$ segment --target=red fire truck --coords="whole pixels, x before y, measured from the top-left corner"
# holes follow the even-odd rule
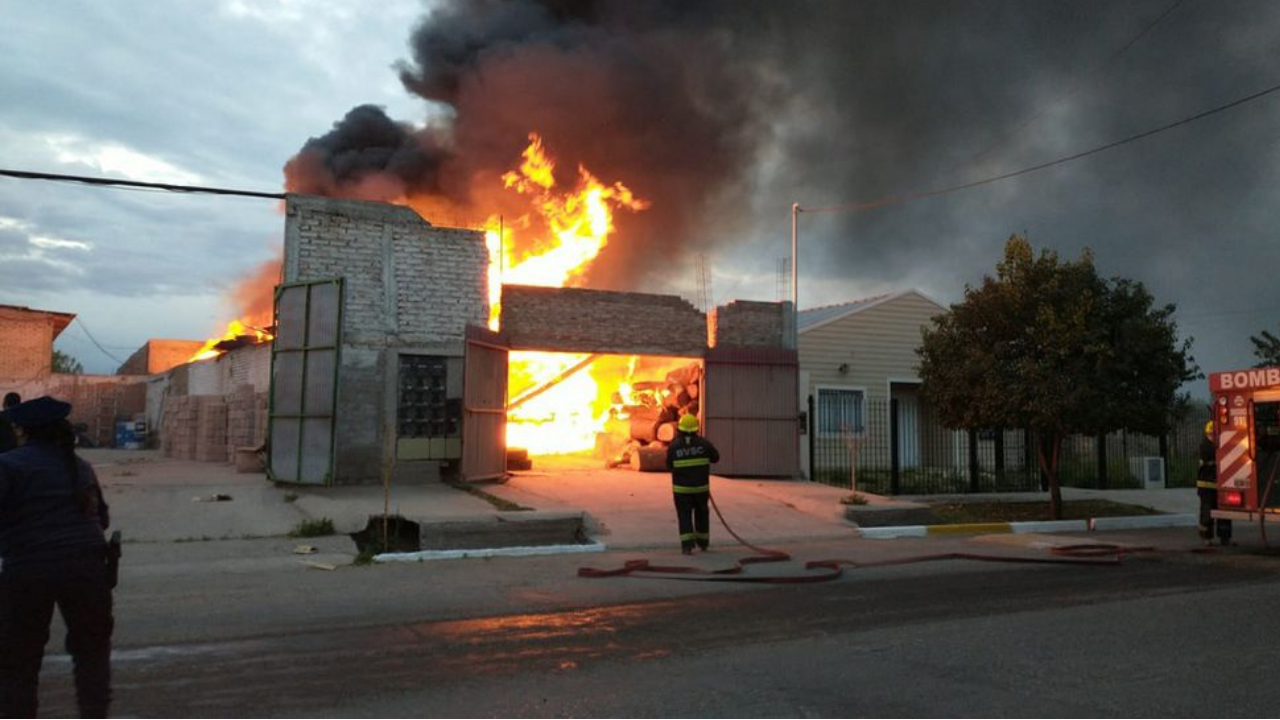
[[[1216,518],[1249,521],[1280,522],[1280,473],[1276,470],[1280,462],[1280,366],[1209,374],[1209,382],[1212,398],[1213,440],[1216,446],[1218,507],[1211,515]]]

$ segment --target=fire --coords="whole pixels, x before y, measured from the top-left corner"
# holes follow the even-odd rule
[[[228,322],[222,335],[209,338],[201,349],[186,362],[193,362],[218,356],[227,350],[226,345],[219,349],[218,344],[240,341],[247,344],[267,342],[273,339],[273,334],[265,329],[273,325],[275,288],[281,277],[282,257],[277,257],[259,264],[254,271],[237,282],[227,295],[228,300],[238,306],[240,319]]]
[[[608,186],[580,165],[573,190],[559,191],[555,163],[536,133],[530,134],[520,167],[502,176],[504,187],[528,198],[533,211],[510,221],[492,216],[486,224],[486,242],[489,250],[490,328],[498,330],[503,283],[562,288],[577,281],[606,245],[615,228],[613,220],[615,210],[641,211],[650,205],[619,181]],[[630,400],[619,386],[631,380],[636,367],[635,358],[540,352],[511,352],[507,438],[509,446],[524,447],[536,455],[593,451],[612,453],[615,449],[599,446],[609,423],[627,419],[622,407]],[[538,223],[545,227],[545,237],[519,242],[516,233],[526,233]]]
[[[251,343],[259,343],[271,341],[275,336],[265,330],[247,325],[238,320],[233,320],[227,324],[226,332],[221,336],[208,339],[203,347],[190,358],[188,363],[215,357],[226,351],[217,347],[220,343],[233,342],[244,338],[249,342],[248,338],[252,338]]]
[[[599,254],[614,231],[613,214],[618,207],[636,212],[650,206],[619,181],[607,187],[584,167],[579,166],[577,186],[569,192],[556,192],[555,162],[547,153],[539,136],[534,133],[522,155],[524,159],[518,171],[507,172],[502,178],[505,187],[528,196],[538,219],[545,225],[548,236],[532,243],[515,243],[515,230],[532,228],[535,219],[528,215],[516,218],[512,226],[496,216],[486,222],[486,242],[490,255],[490,328],[497,330],[500,311],[501,283],[554,287],[563,287],[578,278]],[[529,247],[521,253],[517,247]]]

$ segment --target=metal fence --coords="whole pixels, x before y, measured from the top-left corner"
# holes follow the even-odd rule
[[[950,430],[940,425],[925,406],[899,407],[898,401],[857,399],[858,408],[816,408],[812,396],[809,400],[809,444],[811,475],[815,481],[834,486],[852,488],[885,495],[982,493],[1047,490],[1048,485],[1038,466],[1035,433],[1021,429],[972,431]],[[1059,478],[1062,486],[1102,489],[1142,488],[1142,468],[1153,458],[1163,458],[1165,487],[1194,487],[1198,448],[1207,414],[1205,408],[1196,408],[1163,438],[1120,432],[1101,437],[1071,436],[1064,441],[1059,462]]]

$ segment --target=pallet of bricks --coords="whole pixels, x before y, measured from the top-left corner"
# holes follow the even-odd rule
[[[204,462],[224,462],[228,461],[227,446],[227,405],[223,396],[217,395],[193,396],[197,406],[197,425],[195,449],[195,459]]]
[[[193,396],[169,396],[165,401],[161,425],[161,449],[165,457],[188,460],[195,459],[196,436],[198,420],[198,408]]]

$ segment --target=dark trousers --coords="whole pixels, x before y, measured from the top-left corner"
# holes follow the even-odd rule
[[[106,717],[110,702],[110,657],[113,626],[112,595],[107,581],[104,551],[98,550],[59,560],[3,569],[0,573],[0,718],[35,718],[38,707],[38,679],[54,607],[58,607],[67,628],[66,651],[72,656],[78,705],[82,717]]]
[[[1232,521],[1223,519],[1212,519],[1210,512],[1217,508],[1217,499],[1218,493],[1217,489],[1197,488],[1200,503],[1198,525],[1199,535],[1204,540],[1211,540],[1216,536],[1223,545],[1228,544],[1232,536]]]
[[[709,493],[704,492],[691,494],[673,493],[679,529],[682,549],[688,550],[694,548],[695,542],[700,549],[707,550],[709,543],[709,514],[708,505]]]

